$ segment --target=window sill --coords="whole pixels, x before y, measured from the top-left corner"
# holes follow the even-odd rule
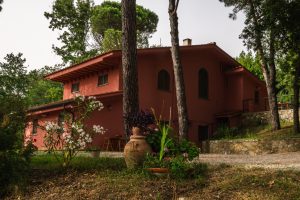
[[[97,85],[97,87],[102,87],[108,85],[108,83],[105,84]]]

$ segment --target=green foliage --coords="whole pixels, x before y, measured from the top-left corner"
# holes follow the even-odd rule
[[[108,29],[104,32],[104,36],[101,47],[101,52],[107,52],[113,50],[120,50],[122,47],[122,40],[121,42],[122,36],[122,32],[118,30],[112,29]]]
[[[0,198],[5,195],[11,192],[17,187],[14,186],[22,187],[26,180],[28,173],[28,168],[31,156],[36,147],[30,143],[23,149],[23,139],[22,135],[24,126],[24,117],[18,115],[24,115],[20,113],[16,113],[12,115],[5,114],[3,118],[1,118],[0,122],[2,122],[0,126]],[[4,119],[7,118],[4,123]]]
[[[151,168],[168,168],[170,172],[170,177],[174,179],[195,179],[202,178],[205,173],[207,170],[207,165],[205,164],[195,162],[191,162],[187,161],[185,157],[180,155],[179,156],[171,157],[167,159],[159,160],[159,157],[154,155],[148,154],[145,160],[143,165],[144,169]]]
[[[29,106],[34,106],[54,102],[62,99],[63,93],[63,87],[61,83],[54,82],[49,80],[45,80],[44,77],[45,75],[50,73],[59,69],[60,68],[54,67],[49,67],[45,67],[38,70],[36,70],[30,71],[28,75],[30,84],[29,84],[27,96],[27,101]]]
[[[146,139],[147,143],[151,146],[153,152],[158,153],[160,150],[161,136],[162,136],[160,132],[158,131],[156,132],[151,132],[150,134],[146,135]]]
[[[192,160],[198,156],[200,152],[199,149],[194,143],[184,139],[181,141],[179,141],[171,135],[167,135],[166,139],[163,140],[168,141],[166,145],[164,147],[164,151],[163,155],[169,156],[172,157],[180,155],[184,155],[185,156],[190,160]],[[162,132],[158,131],[147,135],[146,140],[147,142],[151,147],[154,153],[160,153],[161,151]]]
[[[94,6],[93,0],[55,0],[51,12],[45,12],[44,15],[51,22],[49,27],[53,30],[59,30],[61,33],[58,39],[62,44],[62,47],[53,46],[55,53],[60,56],[65,64],[72,64],[80,62],[94,56],[99,52],[104,52],[121,48],[121,32],[122,28],[121,15],[121,3],[112,1],[105,1],[100,5]],[[146,9],[141,6],[137,6],[137,45],[139,48],[148,47],[148,40],[156,30],[158,20],[158,16],[150,10]]]
[[[264,78],[262,73],[259,59],[257,55],[252,55],[252,52],[250,51],[247,53],[246,54],[243,50],[238,57],[235,59],[247,69],[255,75],[261,80],[265,79]]]
[[[91,19],[91,30],[94,37],[96,41],[101,48],[102,53],[103,52],[115,49],[121,49],[121,35],[122,25],[121,16],[122,18],[121,9],[121,3],[113,1],[105,1],[100,5],[96,5],[93,9],[93,13]],[[137,48],[142,48],[149,47],[148,40],[151,36],[156,30],[157,25],[158,21],[158,16],[153,12],[141,6],[137,5],[136,7],[137,31]],[[113,40],[109,41],[111,37]],[[106,31],[109,30],[109,32]]]
[[[166,168],[164,167],[169,167],[170,163],[171,162],[167,159],[163,159],[161,160],[158,158],[160,157],[155,154],[147,154],[145,159],[143,163],[143,168],[148,168],[159,167]]]
[[[181,156],[177,156],[170,161],[170,167],[171,177],[175,179],[198,179],[203,177],[207,170],[207,166],[206,164],[198,163],[194,163],[188,162]]]
[[[160,162],[162,160],[165,154],[166,149],[168,146],[168,145],[171,141],[170,137],[169,139],[168,137],[169,131],[170,133],[171,127],[168,125],[164,124],[160,124],[159,127],[159,129],[161,133],[161,140],[160,145],[159,158]]]
[[[99,111],[103,109],[103,104],[94,97],[91,96],[87,98],[83,96],[78,96],[74,98],[74,102],[73,107],[64,113],[64,118],[61,126],[57,121],[46,121],[42,128],[46,131],[43,142],[48,152],[53,154],[56,158],[62,165],[62,167],[69,167],[72,160],[77,154],[81,150],[85,149],[92,143],[92,139],[95,135],[100,134],[104,134],[105,131],[103,127],[94,124],[92,128],[87,127],[84,122],[88,119],[93,111],[97,110]]]
[[[200,152],[198,147],[192,142],[189,141],[185,139],[184,139],[181,141],[177,143],[179,144],[175,145],[174,152],[175,155],[186,155],[189,160],[193,160],[194,158],[198,157]]]
[[[24,66],[26,59],[24,59],[23,60],[21,52],[16,55],[12,54],[7,54],[4,58],[5,62],[0,63],[0,98],[4,98],[8,96],[15,96],[22,97],[26,94],[29,81],[27,77],[27,73],[26,66]]]
[[[95,158],[83,156],[76,156],[73,160],[68,170],[71,169],[73,170],[84,171],[98,170],[103,171],[119,171],[127,169],[126,166],[126,162],[125,164],[124,158],[113,158],[105,157]],[[37,155],[32,157],[32,161],[31,164],[32,168],[36,168],[48,170],[61,170],[61,163],[57,161],[57,159],[51,154],[43,154],[41,155]]]
[[[232,139],[236,137],[238,133],[239,129],[235,127],[232,128],[225,124],[222,124],[217,127],[217,131],[216,131],[217,133],[214,137],[214,139]]]
[[[28,171],[28,164],[19,154],[14,151],[5,151],[7,152],[0,151],[0,197],[2,197],[13,191],[14,187],[16,185],[20,187],[21,186],[25,183],[26,175]]]
[[[70,63],[72,64],[80,62],[95,55],[97,50],[93,49],[89,50],[88,47],[89,21],[91,14],[91,9],[93,5],[92,0],[56,0],[52,7],[52,12],[49,13],[47,12],[44,13],[45,17],[50,20],[50,24],[49,28],[53,30],[58,30],[62,32],[58,39],[62,44],[62,47],[53,46],[55,53],[61,57],[65,64]]]
[[[17,54],[18,55],[8,54],[4,59],[5,61],[0,63],[0,197],[10,192],[17,187],[21,186],[25,183],[28,171],[28,166],[32,154],[36,148],[30,141],[29,141],[24,148],[24,141],[23,134],[24,134],[26,110],[27,106],[28,89],[31,83],[27,72],[27,68],[25,65],[25,59],[23,58],[21,53]]]

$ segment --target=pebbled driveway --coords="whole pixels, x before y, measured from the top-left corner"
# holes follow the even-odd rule
[[[300,152],[289,152],[285,153],[275,154],[253,155],[255,156],[249,155],[236,155],[214,154],[200,154],[199,159],[200,163],[201,162],[212,164],[219,164],[223,163],[225,164],[239,166],[243,166],[247,168],[252,168],[259,167],[271,169],[294,170],[300,171]]]

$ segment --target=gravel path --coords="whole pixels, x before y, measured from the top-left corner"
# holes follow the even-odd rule
[[[213,164],[219,164],[224,163],[230,165],[234,165],[243,166],[247,168],[259,167],[273,169],[295,170],[299,170],[300,172],[300,152],[290,152],[286,153],[274,154],[256,155],[254,156],[248,155],[235,155],[213,154],[200,154],[199,159],[200,162],[203,162]]]

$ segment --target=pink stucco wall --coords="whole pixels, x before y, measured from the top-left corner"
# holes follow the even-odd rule
[[[99,73],[95,73],[83,76],[84,77],[77,78],[68,82],[64,83],[64,90],[63,99],[69,99],[74,97],[74,93],[71,92],[71,87],[73,83],[75,83],[79,82],[79,94],[87,96],[94,95],[111,92],[120,90],[119,89],[119,69],[117,65],[116,67],[110,68],[105,69],[100,71]],[[108,75],[108,84],[102,86],[98,86],[98,77],[100,74],[104,74],[107,73]]]
[[[222,71],[220,58],[204,50],[200,51],[182,51],[181,54],[185,84],[188,112],[190,123],[188,138],[198,144],[198,126],[208,126],[210,132],[214,131],[216,120],[215,114],[227,111],[243,111],[243,100],[249,98],[254,99],[254,91],[260,87],[260,104],[253,107],[253,111],[264,110],[264,98],[266,97],[265,86],[254,78],[244,73],[243,70],[239,72],[228,74]],[[157,114],[162,114],[164,120],[168,120],[170,107],[172,111],[172,123],[176,130],[178,125],[177,116],[177,109],[174,80],[171,56],[169,49],[168,51],[141,53],[138,54],[138,78],[140,109],[147,109],[154,108]],[[80,81],[80,94],[85,95],[97,95],[122,90],[121,61],[121,57],[115,58],[113,67],[105,69],[99,72],[108,72],[108,85],[97,87],[99,73],[93,73],[64,83],[64,99],[68,99],[73,97],[71,90],[71,84]],[[90,126],[94,124],[99,124],[103,126],[107,129],[106,133],[95,138],[93,143],[103,147],[107,138],[119,135],[123,135],[122,96],[114,96],[100,100],[104,103],[105,109],[99,112],[95,112],[87,123]],[[203,68],[208,71],[209,91],[208,99],[202,99],[198,97],[198,71]],[[170,91],[162,91],[157,89],[157,78],[158,72],[162,69],[167,70],[171,78]],[[42,140],[43,134],[40,129],[35,137],[38,147],[43,147]],[[57,120],[58,112],[53,112],[42,120]],[[29,125],[26,130],[26,134],[30,133],[31,128]]]

